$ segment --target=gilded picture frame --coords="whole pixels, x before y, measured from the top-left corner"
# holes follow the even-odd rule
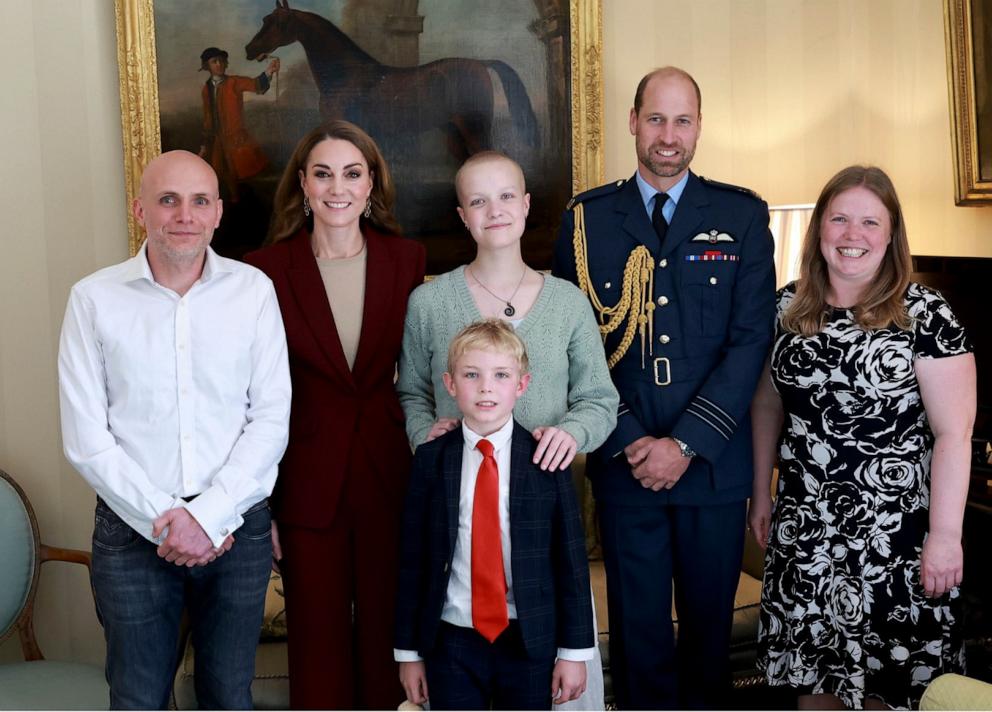
[[[992,0],[944,0],[948,85],[955,181],[955,204],[975,206],[992,204]]]
[[[143,167],[163,150],[163,127],[159,91],[159,59],[156,46],[155,0],[115,0],[121,103],[121,115],[130,254],[135,254],[140,247],[142,235],[129,207],[137,193]],[[568,56],[567,99],[570,103],[571,192],[575,193],[603,182],[604,171],[603,144],[602,0],[567,0],[570,44]],[[539,26],[535,23],[530,29],[535,34],[554,32],[556,28]],[[543,12],[554,4],[552,0],[534,0],[534,4]],[[232,63],[239,47],[232,46]],[[559,214],[563,205],[553,207]],[[536,268],[550,265],[535,263]]]

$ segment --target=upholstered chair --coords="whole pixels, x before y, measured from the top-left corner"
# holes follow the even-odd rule
[[[933,680],[928,686],[920,702],[920,710],[926,711],[935,710],[992,710],[992,684],[971,678],[955,674],[944,674]]]
[[[90,565],[90,554],[83,551],[54,548],[40,543],[37,522],[32,508],[24,492],[8,474],[0,470],[0,571],[0,642],[15,634],[19,635],[24,662],[0,664],[0,709],[34,710],[39,709],[107,709],[109,705],[109,689],[102,667],[82,663],[47,661],[38,647],[33,628],[33,609],[41,562],[58,561]]]

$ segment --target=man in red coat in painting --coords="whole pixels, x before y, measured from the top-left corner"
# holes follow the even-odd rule
[[[225,75],[228,64],[228,53],[216,47],[209,47],[201,53],[201,70],[207,70],[211,75],[202,89],[203,117],[203,139],[199,155],[208,160],[218,175],[225,198],[232,203],[238,201],[238,183],[259,174],[269,162],[260,146],[243,125],[243,94],[248,91],[263,95],[269,88],[272,75],[279,71],[280,59],[274,58],[263,73],[254,78]]]

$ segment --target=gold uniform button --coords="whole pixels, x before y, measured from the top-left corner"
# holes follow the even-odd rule
[[[662,268],[666,268],[668,263],[667,259],[662,258],[659,262],[659,266]]]
[[[665,306],[669,303],[669,299],[665,296],[660,296],[657,301],[660,306]]]
[[[668,344],[671,340],[669,336],[665,334],[664,334],[659,337],[660,343],[664,344]]]
[[[709,278],[709,281],[711,285],[715,285],[719,282],[718,281],[717,277],[713,276]]]

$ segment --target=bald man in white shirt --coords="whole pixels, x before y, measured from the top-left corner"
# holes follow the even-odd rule
[[[148,237],[135,257],[85,277],[71,290],[60,341],[59,376],[63,440],[66,457],[97,492],[92,577],[98,610],[107,640],[107,669],[113,709],[165,709],[171,688],[182,610],[189,609],[196,656],[196,691],[201,709],[251,709],[250,686],[272,551],[268,502],[288,436],[290,389],[285,335],[272,283],[257,269],[218,256],[208,246],[222,214],[216,174],[203,159],[182,150],[160,155],[147,165],[133,211]]]

